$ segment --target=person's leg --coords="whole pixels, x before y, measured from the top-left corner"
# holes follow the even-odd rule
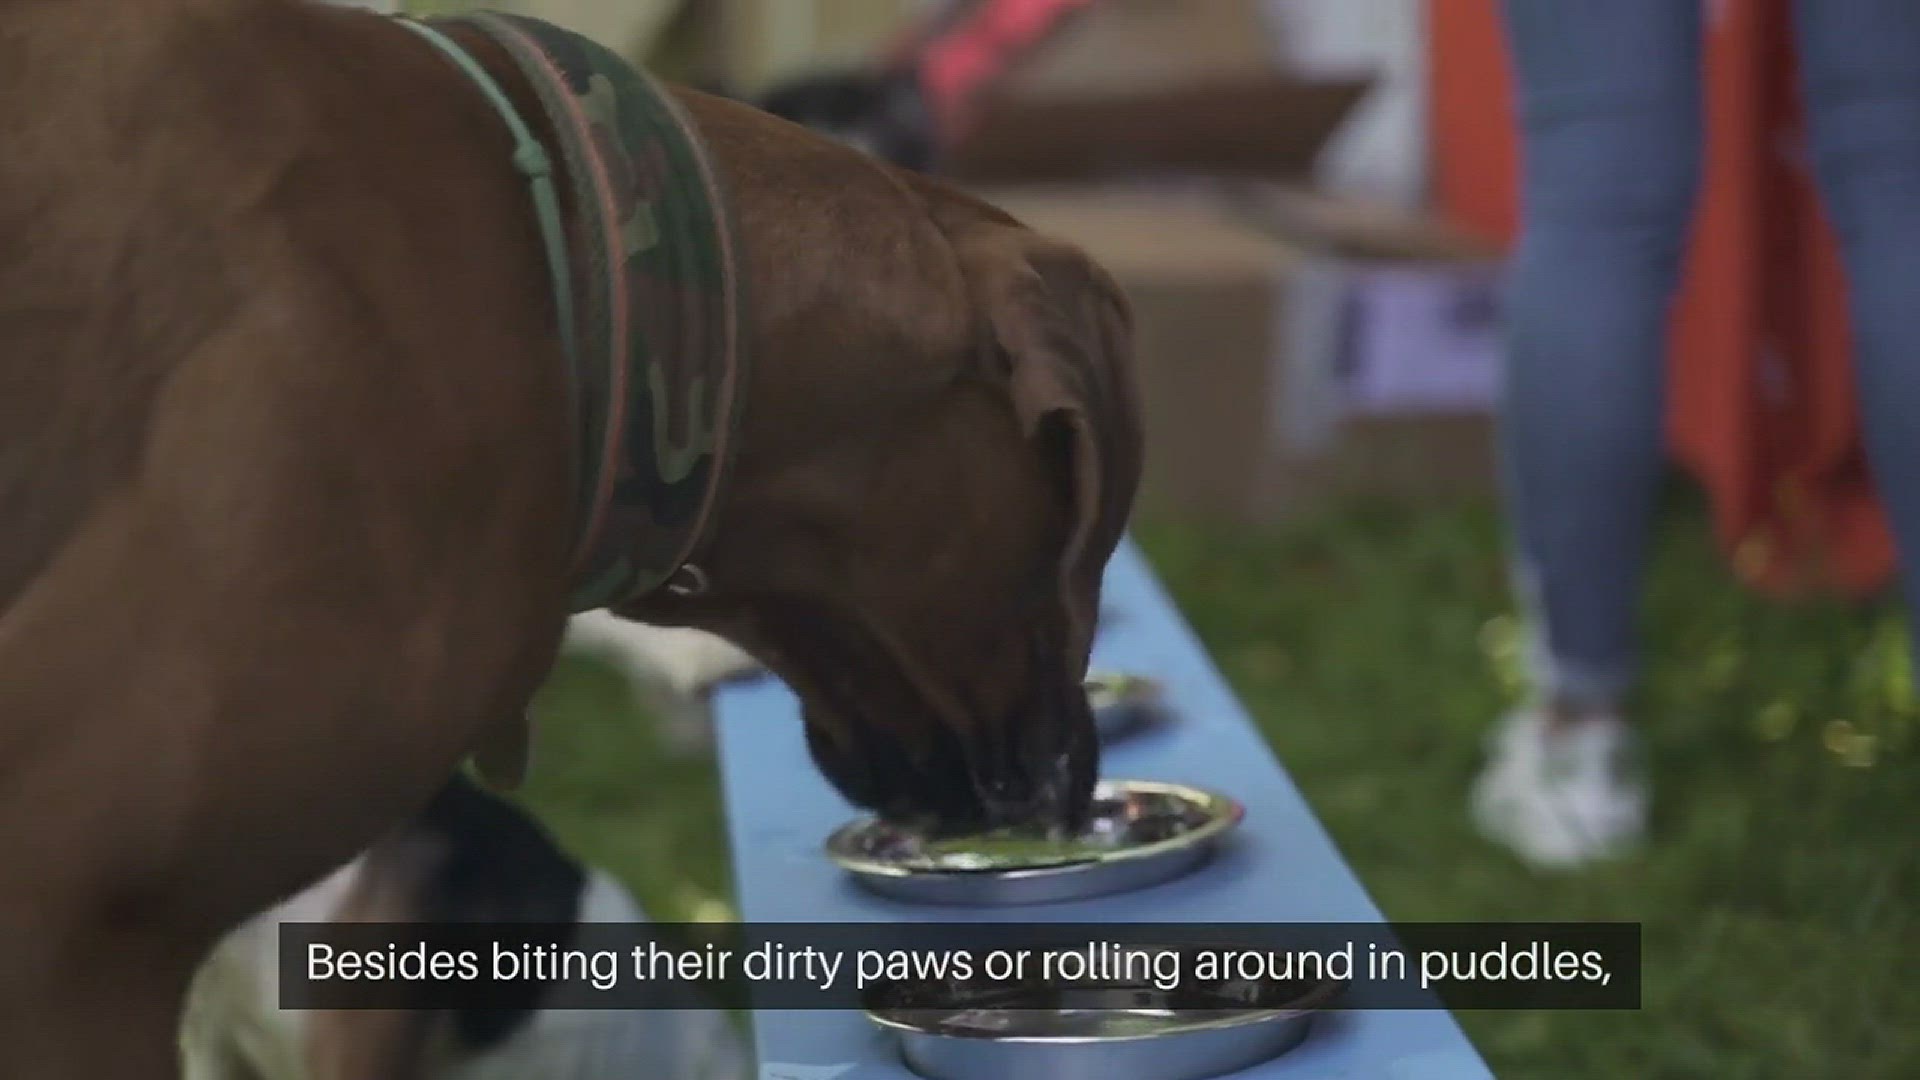
[[[1920,615],[1920,492],[1920,323],[1914,316],[1920,308],[1920,4],[1912,0],[1798,0],[1796,16],[1815,174],[1830,218],[1838,234],[1847,275],[1858,387],[1870,464],[1895,535],[1903,569],[1903,593],[1911,621]]]
[[[1473,801],[1482,828],[1538,863],[1568,863],[1601,854],[1636,836],[1645,818],[1645,790],[1615,762],[1632,737],[1617,713],[1637,667],[1638,597],[1664,452],[1662,430],[1668,317],[1694,205],[1702,142],[1700,4],[1691,0],[1504,0],[1516,78],[1524,160],[1523,233],[1512,265],[1509,350],[1501,435],[1519,590],[1530,619],[1539,702],[1503,723]]]

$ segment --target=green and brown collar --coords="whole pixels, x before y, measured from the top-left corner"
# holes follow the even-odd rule
[[[746,372],[739,254],[717,174],[688,118],[665,89],[606,48],[559,27],[527,17],[478,14],[424,22],[404,21],[452,58],[484,91],[517,137],[516,165],[529,179],[546,244],[570,372],[577,443],[573,611],[612,606],[662,588],[698,589],[705,579],[688,561],[712,523],[739,422]],[[490,75],[437,26],[471,26],[501,45],[535,88],[558,145],[559,169]],[[555,181],[567,182],[577,210],[571,231],[561,219]]]

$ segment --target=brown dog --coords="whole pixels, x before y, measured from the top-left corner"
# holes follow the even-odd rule
[[[0,1047],[10,1076],[46,1080],[171,1077],[178,1006],[196,963],[224,931],[342,863],[423,802],[489,731],[511,731],[551,663],[567,612],[569,517],[567,390],[539,237],[500,117],[443,57],[385,18],[283,0],[0,0],[0,739]],[[720,632],[761,658],[799,692],[818,765],[854,802],[955,829],[993,820],[1071,817],[1085,804],[1097,765],[1082,688],[1101,572],[1129,513],[1142,453],[1119,294],[1089,261],[985,206],[739,106],[689,94],[684,98],[724,179],[745,251],[754,363],[729,489],[698,560],[712,582],[705,595],[643,597],[626,615]]]

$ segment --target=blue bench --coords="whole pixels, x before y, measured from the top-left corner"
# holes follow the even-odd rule
[[[795,701],[773,682],[725,690],[718,704],[720,754],[739,912],[750,923],[1015,920],[1019,921],[1241,923],[1382,921],[1376,908],[1138,553],[1130,544],[1124,545],[1108,569],[1106,605],[1112,616],[1096,648],[1095,666],[1149,674],[1164,682],[1180,721],[1106,751],[1104,775],[1181,782],[1221,790],[1243,801],[1249,813],[1241,835],[1212,865],[1190,877],[1137,893],[1072,903],[1013,909],[928,908],[887,901],[854,887],[822,854],[822,840],[853,813],[809,764]],[[1349,1012],[1326,1017],[1306,1044],[1284,1057],[1238,1075],[1238,1080],[1481,1080],[1492,1075],[1449,1013],[1431,1012]],[[766,1011],[753,1020],[762,1080],[911,1080],[890,1042],[857,1013]]]

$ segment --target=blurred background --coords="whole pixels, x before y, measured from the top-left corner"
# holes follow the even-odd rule
[[[1673,463],[1643,613],[1649,667],[1638,695],[1657,795],[1650,842],[1630,856],[1563,873],[1536,872],[1473,830],[1465,799],[1491,721],[1524,694],[1522,627],[1510,590],[1492,434],[1503,352],[1501,274],[1515,234],[1517,167],[1507,64],[1492,0],[1069,0],[1044,4],[918,0],[410,0],[413,14],[485,7],[537,15],[590,34],[668,77],[759,104],[891,160],[942,174],[1088,250],[1120,279],[1134,303],[1151,450],[1136,537],[1379,903],[1396,920],[1636,920],[1646,924],[1646,1008],[1638,1014],[1474,1014],[1461,1019],[1498,1074],[1513,1077],[1920,1076],[1920,993],[1908,970],[1920,955],[1914,690],[1903,619],[1880,595],[1892,557],[1869,493],[1834,511],[1830,480],[1858,466],[1847,412],[1812,401],[1819,380],[1801,378],[1762,402],[1755,384],[1847,364],[1830,241],[1789,144],[1799,136],[1769,67],[1715,61],[1709,93],[1717,129],[1679,310],[1667,429]],[[620,872],[663,920],[732,918],[713,763],[646,724],[647,703],[612,664],[572,653],[542,696],[542,753],[530,798],[583,854]],[[1756,32],[1734,6],[1712,29],[1714,57],[1742,55]]]

